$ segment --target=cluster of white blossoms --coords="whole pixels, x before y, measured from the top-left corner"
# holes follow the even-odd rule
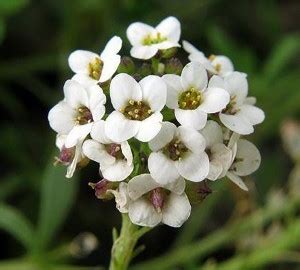
[[[76,169],[85,167],[90,160],[99,163],[100,180],[96,183],[90,183],[97,197],[104,200],[115,198],[117,209],[123,213],[127,213],[134,224],[152,227],[162,223],[179,228],[189,217],[191,210],[191,198],[197,196],[202,197],[199,182],[205,183],[227,178],[244,190],[249,190],[242,179],[259,168],[261,159],[259,151],[252,143],[241,137],[254,132],[254,126],[264,121],[264,112],[255,105],[256,99],[248,96],[248,88],[247,75],[234,70],[234,66],[228,57],[220,55],[207,57],[187,41],[183,41],[183,48],[188,54],[185,67],[176,56],[180,43],[181,27],[179,21],[173,17],[168,17],[155,27],[139,22],[131,24],[127,30],[127,36],[132,47],[130,51],[131,57],[123,57],[119,55],[122,45],[122,38],[114,36],[107,44],[101,54],[80,50],[73,52],[69,57],[69,65],[75,75],[64,84],[64,99],[50,110],[48,117],[51,128],[57,132],[56,144],[61,153],[56,159],[56,164],[67,165],[66,177],[71,178]]]

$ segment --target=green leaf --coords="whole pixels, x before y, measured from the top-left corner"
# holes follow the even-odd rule
[[[29,250],[31,246],[34,238],[34,231],[31,223],[27,220],[25,216],[24,216],[16,209],[7,205],[1,203],[0,208],[0,229],[7,231],[9,233],[22,243]]]
[[[77,190],[78,184],[78,180],[75,176],[69,180],[65,178],[66,171],[66,167],[62,166],[54,167],[51,160],[44,174],[42,187],[41,194],[41,201],[38,225],[37,232],[38,235],[37,240],[36,247],[38,251],[45,250],[49,244],[64,222],[71,208],[76,197]]]
[[[264,67],[264,71],[265,77],[268,81],[274,78],[282,72],[291,61],[299,56],[300,50],[299,43],[300,45],[300,35],[289,35],[291,36],[287,36],[283,39],[281,41],[272,51]]]
[[[17,12],[23,8],[27,5],[29,4],[29,0],[1,0],[0,3],[0,16],[7,16],[15,14]]]

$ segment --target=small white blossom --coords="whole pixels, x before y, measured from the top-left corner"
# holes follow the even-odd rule
[[[259,167],[261,162],[261,156],[258,150],[254,144],[244,139],[239,139],[232,147],[233,154],[232,159],[232,164],[229,170],[226,175],[232,182],[239,186],[242,190],[248,191],[248,188],[242,180],[241,176],[246,176],[251,174],[256,171]]]
[[[75,74],[72,79],[73,79],[85,85],[97,84],[99,82],[104,82],[110,79],[116,71],[120,63],[120,56],[118,53],[122,46],[122,41],[120,37],[115,36],[109,40],[103,51],[100,55],[89,51],[83,50],[77,50],[72,53],[69,57],[68,61],[70,67]]]
[[[133,23],[128,27],[127,32],[127,37],[133,47],[130,52],[132,57],[140,59],[149,59],[153,57],[159,50],[163,50],[168,49],[174,47],[180,47],[179,42],[181,32],[181,28],[180,23],[175,17],[169,17],[165,19],[157,26],[155,28],[151,26],[144,23],[139,22]]]
[[[165,185],[158,184],[149,174],[142,174],[131,179],[128,184],[128,193],[131,200],[129,202],[128,211],[129,217],[133,223],[142,226],[153,227],[161,223],[174,227],[180,227],[189,217],[191,210],[191,206],[187,197],[184,191],[185,187],[185,183],[183,179],[179,178],[169,184]]]
[[[217,74],[221,76],[225,76],[229,74],[234,71],[234,68],[232,62],[228,57],[221,55],[212,55],[207,58],[204,54],[204,53],[199,50],[193,46],[193,45],[186,41],[183,41],[183,47],[189,54],[189,60],[192,61],[199,62],[204,65],[207,70],[214,74]]]
[[[254,126],[264,121],[265,116],[263,111],[259,108],[253,105],[256,101],[251,97],[247,97],[248,93],[248,84],[246,76],[244,73],[234,72],[223,78],[214,76],[211,80],[211,85],[224,88],[230,95],[230,101],[226,108],[219,115],[221,122],[229,129],[237,133],[242,135],[246,135],[254,132]]]
[[[94,124],[91,131],[91,135],[92,139],[86,140],[83,145],[83,152],[88,158],[97,162],[100,164],[100,169],[102,176],[106,179],[110,181],[121,181],[126,179],[130,175],[134,168],[133,163],[133,158],[132,154],[131,149],[127,141],[116,143],[109,139],[105,134],[104,127],[105,123],[102,119]]]
[[[75,146],[79,142],[83,140],[90,132],[94,121],[100,120],[103,116],[105,112],[105,106],[106,98],[102,90],[97,84],[89,87],[84,87],[79,83],[73,80],[67,80],[64,86],[64,92],[65,98],[50,110],[48,117],[49,123],[52,129],[56,131],[58,134],[67,135],[65,145],[68,148]]]
[[[155,138],[149,142],[149,148],[153,151],[150,155],[148,161],[148,167],[151,175],[159,184],[166,184],[174,181],[181,176],[191,181],[196,182],[202,181],[207,177],[209,170],[209,160],[207,155],[204,151],[206,146],[204,137],[194,129],[181,126],[177,128],[173,123],[167,122],[163,122],[163,126],[161,130]]]
[[[207,119],[207,113],[215,113],[219,112],[225,108],[229,101],[229,95],[225,90],[220,87],[214,86],[208,81],[207,73],[202,64],[195,62],[191,62],[184,67],[181,76],[170,74],[163,75],[163,78],[167,85],[167,106],[170,108],[175,110],[175,115],[177,120],[181,125],[193,128],[199,130],[205,126]]]
[[[79,141],[76,145],[70,148],[66,148],[65,146],[65,142],[67,137],[67,135],[60,135],[58,134],[56,138],[56,146],[59,148],[60,152],[60,156],[57,158],[56,163],[60,163],[67,166],[67,170],[66,177],[70,179],[73,175],[75,171],[77,166],[80,162],[86,158],[83,153],[82,148],[83,141]]]
[[[112,104],[115,110],[110,114],[106,120],[105,131],[108,137],[115,142],[122,142],[134,137],[143,142],[149,141],[160,131],[163,117],[160,111],[162,110],[166,102],[166,86],[163,80],[159,76],[150,75],[142,79],[139,83],[132,77],[124,73],[115,76],[111,82],[110,89],[110,95]]]
[[[203,130],[201,130],[201,133],[205,139],[206,143],[206,151],[209,157],[209,173],[206,179],[213,180],[219,179],[224,177],[232,162],[232,150],[223,143],[223,134],[222,129],[219,124],[214,121],[209,120]]]

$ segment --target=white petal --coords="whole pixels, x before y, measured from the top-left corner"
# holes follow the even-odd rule
[[[184,91],[181,84],[181,80],[180,76],[172,74],[167,74],[162,77],[165,82],[167,86],[167,99],[166,104],[169,108],[174,109],[178,108],[178,100],[180,93]]]
[[[113,142],[106,136],[105,131],[105,122],[104,120],[100,120],[100,121],[95,122],[92,127],[91,131],[91,135],[92,139],[93,139],[103,144],[109,144]]]
[[[197,153],[188,152],[182,159],[177,161],[175,165],[176,165],[177,168],[180,175],[186,179],[195,182],[199,182],[205,179],[207,176],[209,172],[209,160],[207,154],[204,152],[200,154],[200,153],[195,154]]]
[[[208,79],[207,77],[207,73],[203,65],[197,62],[191,62],[184,67],[182,71],[181,78],[183,88],[186,90],[190,89],[192,87],[196,88],[198,90],[204,90],[207,86]]]
[[[203,101],[201,105],[198,107],[203,111],[207,113],[215,113],[219,112],[224,109],[229,102],[230,98],[228,92],[223,89],[219,88],[207,88],[207,89],[203,94]]]
[[[175,47],[180,47],[180,44],[176,42],[172,42],[167,40],[156,44],[151,45],[151,46],[155,47],[160,50],[164,50]]]
[[[160,186],[151,176],[150,174],[142,174],[132,178],[128,183],[128,193],[131,199],[134,200],[138,199],[138,198],[152,190]]]
[[[114,163],[116,159],[112,156],[107,153],[104,145],[94,140],[89,139],[84,142],[82,148],[84,155],[89,158],[89,159],[101,164],[103,163],[107,165],[110,164],[110,165]]]
[[[51,128],[55,131],[60,134],[67,134],[71,131],[74,126],[75,125],[74,120],[76,116],[76,111],[68,105],[65,101],[61,101],[50,110],[48,114],[48,120]]]
[[[202,134],[201,134],[195,130],[194,129],[182,126],[179,126],[178,129],[179,138],[187,148],[191,151],[195,153],[200,153],[204,152],[206,145],[205,139]]]
[[[71,178],[73,175],[76,169],[77,164],[79,163],[82,157],[82,146],[81,148],[82,142],[79,142],[78,146],[77,144],[76,147],[74,157],[70,165],[69,165],[67,169],[66,178]]]
[[[199,130],[203,128],[205,125],[207,121],[207,113],[204,112],[200,109],[198,108],[194,110],[189,110],[175,109],[175,116],[177,120],[181,125]]]
[[[124,107],[128,105],[128,101],[131,100],[138,101],[142,100],[142,93],[140,85],[136,82],[134,78],[127,74],[123,73],[116,75],[112,80],[110,86],[110,94],[111,100],[113,107],[117,110],[123,109]]]
[[[165,188],[176,194],[180,195],[184,192],[185,188],[185,182],[184,178],[180,177],[174,181],[171,182],[163,186]]]
[[[180,176],[175,166],[175,162],[174,161],[170,159],[161,152],[152,152],[149,157],[148,162],[148,168],[152,177],[159,183],[163,185],[165,185],[171,182],[176,180]]]
[[[142,121],[139,121],[139,129],[135,136],[135,138],[136,138],[142,142],[148,142],[154,138],[159,132],[161,128],[162,124],[163,117],[161,113],[157,112],[156,112],[149,117]]]
[[[82,85],[86,86],[84,87],[89,87],[94,85],[98,83],[98,81],[92,78],[87,74],[79,73],[75,74],[72,78],[72,80],[73,80],[81,84]]]
[[[121,61],[121,57],[118,55],[111,55],[109,56],[105,56],[105,58],[102,58],[103,62],[103,68],[100,77],[99,82],[104,82],[110,79],[117,70],[119,65]]]
[[[116,204],[116,208],[122,213],[128,213],[128,207],[130,199],[129,200],[127,189],[127,183],[123,182],[121,182],[117,190],[107,190],[107,192],[111,192],[115,197]]]
[[[106,120],[105,125],[105,130],[106,136],[108,136],[112,141],[117,142],[122,142],[127,140],[135,136],[139,130],[140,122],[141,121],[135,121],[127,119],[123,114],[117,111],[115,111],[110,114]]]
[[[224,142],[223,141],[223,132],[221,126],[216,122],[212,120],[208,120],[205,126],[201,131],[201,133],[204,137],[206,142],[206,147],[209,148],[215,144]]]
[[[80,125],[74,126],[74,127],[70,132],[67,137],[65,142],[65,146],[68,148],[70,148],[74,146],[80,141],[82,140],[90,133],[93,123],[88,123],[90,124]]]
[[[64,93],[66,102],[72,107],[76,109],[81,106],[84,106],[89,107],[89,99],[88,94],[86,90],[81,84],[76,81],[72,80],[67,80],[64,85]]]
[[[153,205],[145,198],[140,198],[139,200],[133,201],[129,203],[129,217],[132,223],[141,226],[153,227],[157,225],[161,222],[162,218],[162,213],[158,213],[155,209]]]
[[[220,55],[216,56],[215,56],[211,63],[216,68],[214,69],[218,70],[218,74],[224,76],[234,71],[234,67],[232,62],[228,57]],[[220,70],[217,69],[220,67]]]
[[[68,60],[69,65],[73,72],[77,73],[81,73],[88,74],[89,71],[88,70],[89,63],[93,61],[95,58],[99,58],[99,55],[95,53],[89,51],[83,50],[77,50],[73,52],[72,52],[69,57]]]
[[[63,147],[64,146],[67,135],[65,135],[57,134],[55,144],[58,149],[61,150]]]
[[[163,214],[162,221],[163,223],[172,227],[181,227],[184,222],[189,218],[191,211],[191,206],[187,197],[185,193],[181,195],[176,195],[178,194],[171,193],[168,199],[163,208]]]
[[[237,144],[237,148],[236,159],[233,164],[231,168],[234,172],[236,174],[240,176],[245,176],[250,174],[257,170],[260,166],[261,158],[259,151],[254,144],[246,140],[242,139],[240,139]]]
[[[126,160],[116,160],[113,164],[106,166],[107,165],[102,166],[100,163],[100,169],[104,178],[110,181],[122,181],[126,179],[131,173],[133,170],[134,169],[133,164],[129,165],[128,165]]]
[[[169,143],[174,137],[176,131],[176,127],[173,123],[169,122],[162,122],[162,126],[158,134],[149,142],[149,146],[152,151],[157,151],[159,150]]]
[[[214,159],[209,162],[209,172],[207,176],[207,179],[214,181],[214,180],[218,179],[221,174],[223,170],[222,164],[216,159]]]
[[[248,188],[240,177],[229,171],[226,175],[229,179],[243,190],[248,191]]]
[[[217,75],[213,75],[210,79],[208,84],[208,88],[219,88],[226,89],[225,83],[223,78],[222,77]]]
[[[224,177],[225,175],[225,174],[231,165],[232,163],[232,150],[228,147],[221,143],[217,143],[219,144],[214,144],[211,148],[211,152],[212,158],[217,160],[221,163],[222,167],[222,173],[220,177]]]
[[[106,97],[104,93],[103,92],[102,88],[98,85],[97,84],[92,86],[91,86],[86,89],[87,93],[88,93],[89,101],[89,107],[91,111],[99,105],[104,105],[106,102]]]
[[[177,18],[173,17],[169,17],[165,19],[164,19],[156,28],[157,31],[162,34],[163,37],[167,37],[168,39],[169,40],[175,42],[175,43],[179,41],[181,32],[181,28],[180,23]]]
[[[245,102],[244,100],[244,104],[253,105],[255,105],[257,100],[256,101],[256,97],[246,97]]]
[[[240,115],[236,114],[237,115],[229,115],[220,113],[219,116],[219,117],[221,121],[226,127],[235,132],[242,135],[245,135],[253,133],[254,130],[253,127],[249,121]]]
[[[245,104],[240,107],[240,111],[239,113],[249,120],[249,122],[253,125],[259,124],[263,122],[265,118],[265,114],[264,113],[261,109],[257,107],[252,105]]]
[[[146,60],[151,58],[156,55],[157,51],[158,53],[158,48],[155,46],[141,46],[137,45],[137,46],[132,47],[130,51],[131,56],[138,59],[142,59]]]
[[[229,93],[231,97],[234,96],[236,97],[237,106],[240,106],[244,101],[248,93],[248,84],[247,79],[244,73],[236,72],[234,72],[225,77],[225,81],[226,89]]]
[[[184,40],[182,41],[184,50],[190,54],[198,54],[198,53],[203,56],[205,55],[189,42]]]
[[[155,30],[153,27],[143,23],[137,22],[136,23],[132,23],[127,29],[127,33],[126,31],[127,37],[128,39],[133,46],[142,44],[144,39],[147,35],[151,35]]]
[[[101,54],[101,58],[102,60],[107,57],[110,56],[116,55],[121,49],[122,45],[122,39],[120,37],[116,36],[115,36],[111,38],[106,45],[102,53]]]
[[[129,143],[126,141],[121,143],[121,149],[122,153],[124,156],[127,162],[128,167],[129,166],[131,165],[133,161],[133,157],[131,149]]]
[[[161,77],[153,75],[149,75],[141,80],[139,83],[141,87],[142,91],[143,99],[145,101],[149,104],[152,111],[161,111],[165,105],[166,103],[167,92],[167,88],[165,83]]]

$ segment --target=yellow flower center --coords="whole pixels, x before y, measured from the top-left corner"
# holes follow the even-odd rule
[[[89,63],[88,67],[89,71],[89,75],[92,79],[99,80],[102,72],[103,66],[103,61],[98,57],[96,57],[93,61]]]
[[[201,92],[196,89],[193,87],[188,90],[181,93],[178,100],[178,104],[180,109],[188,110],[192,110],[196,109],[200,105],[202,101],[202,97]]]
[[[162,37],[160,33],[159,32],[154,36],[148,35],[144,38],[142,43],[147,46],[160,43],[167,40],[167,38],[166,37]]]
[[[237,101],[236,100],[236,95],[234,95],[230,97],[230,101],[227,105],[226,108],[221,112],[227,114],[232,115],[236,114],[239,110],[236,106]]]
[[[143,101],[139,101],[129,100],[128,103],[128,105],[121,111],[125,117],[131,120],[137,120],[141,121],[149,117],[153,113],[150,107],[147,103]]]

